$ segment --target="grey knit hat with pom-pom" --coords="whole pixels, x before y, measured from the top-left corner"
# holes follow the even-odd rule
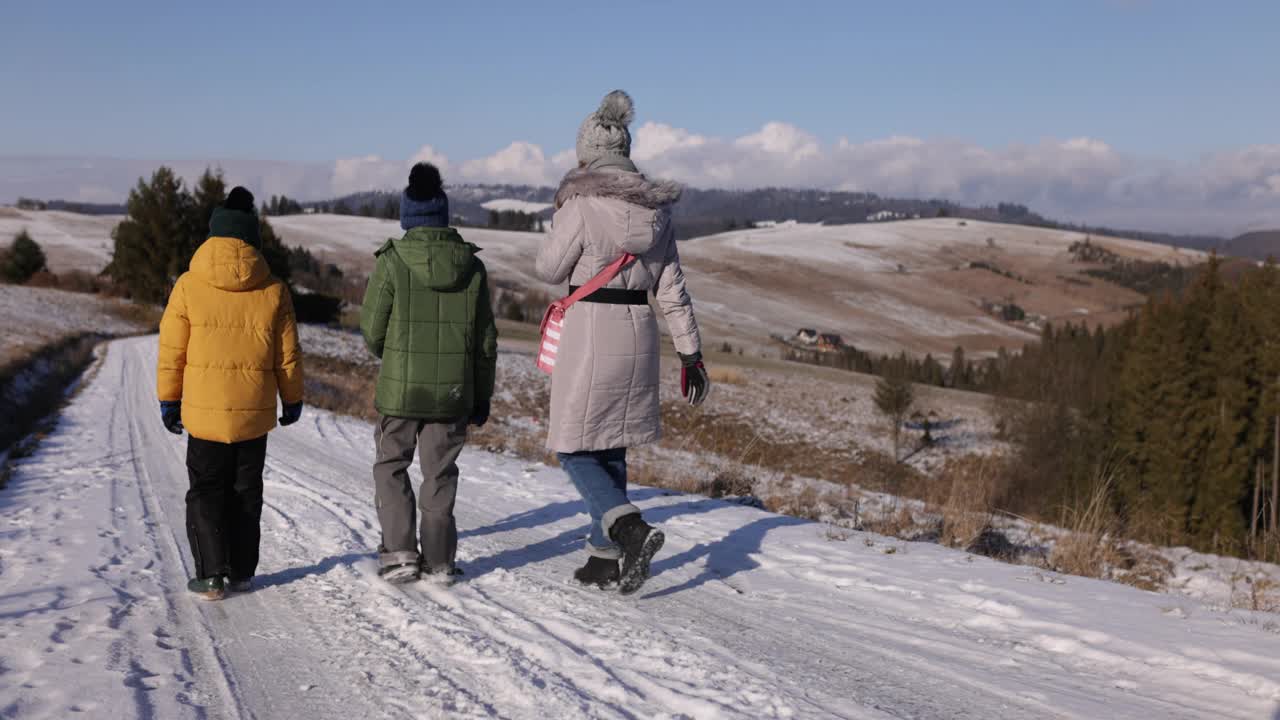
[[[615,90],[604,97],[599,108],[585,119],[579,129],[576,144],[576,153],[579,163],[586,165],[607,156],[629,157],[631,150],[631,137],[628,128],[634,117],[634,107],[631,97],[623,90]]]

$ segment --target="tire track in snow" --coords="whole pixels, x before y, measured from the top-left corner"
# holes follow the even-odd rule
[[[400,640],[424,652],[445,647],[452,658],[485,665],[488,677],[480,678],[486,686],[486,696],[501,697],[509,704],[546,716],[558,716],[556,709],[577,716],[600,702],[604,705],[597,710],[609,709],[611,717],[632,717],[625,710],[609,706],[607,699],[598,698],[572,680],[577,673],[557,669],[529,654],[531,648],[527,643],[509,642],[504,634],[494,632],[491,625],[477,625],[477,617],[457,611],[447,600],[455,590],[459,590],[464,586],[456,586],[442,595],[426,594],[414,586],[388,596],[414,632]],[[351,511],[322,494],[294,485],[289,490],[323,507],[329,514],[344,520],[343,515],[352,515]],[[344,466],[355,475],[355,464],[350,458],[329,456],[322,465],[330,471]],[[369,499],[361,499],[365,517],[372,516],[372,504]],[[370,533],[365,546],[376,545],[376,536]],[[418,640],[415,634],[428,634],[431,638]],[[525,688],[519,693],[511,693],[511,687]],[[299,481],[309,477],[301,474],[291,479]],[[375,566],[371,557],[368,566]]]
[[[329,708],[343,706],[355,710],[367,696],[349,693],[347,677],[329,678],[312,653],[298,651],[278,637],[253,637],[252,632],[266,616],[291,626],[289,637],[305,637],[306,631],[294,620],[296,613],[284,607],[263,608],[251,595],[208,604],[190,597],[184,583],[191,573],[185,539],[185,521],[175,522],[174,517],[184,517],[186,474],[181,443],[154,420],[154,396],[149,377],[154,366],[154,348],[144,340],[122,341],[128,360],[124,375],[131,435],[146,441],[134,443],[150,449],[136,465],[140,489],[154,516],[167,530],[163,533],[168,556],[164,564],[173,578],[176,611],[187,616],[190,629],[186,639],[196,645],[210,660],[196,664],[207,679],[219,678],[220,693],[224,698],[223,711],[235,717],[268,718],[302,716],[323,717]],[[367,717],[385,717],[376,702],[369,702],[361,712]],[[277,681],[283,672],[290,681]],[[163,484],[155,482],[157,477],[169,479]],[[169,452],[155,451],[166,446]]]
[[[1140,623],[1154,601],[1127,589],[1071,587],[1074,592],[1023,586],[1009,566],[965,566],[962,556],[924,547],[910,559],[807,539],[799,528],[779,528],[780,519],[717,503],[637,488],[638,502],[668,530],[667,558],[643,596],[623,598],[570,584],[586,522],[562,475],[468,449],[459,493],[460,561],[474,571],[468,581],[447,589],[424,583],[392,589],[376,577],[377,524],[369,478],[374,443],[357,439],[364,424],[313,411],[308,422],[274,433],[269,444],[260,590],[216,604],[197,603],[186,592],[183,440],[165,432],[154,415],[154,337],[114,343],[102,372],[66,416],[76,425],[58,432],[24,468],[21,505],[0,505],[8,537],[43,542],[55,563],[84,543],[103,553],[86,577],[107,596],[89,599],[74,586],[42,590],[26,618],[0,627],[6,645],[43,630],[53,651],[96,641],[112,658],[84,656],[87,672],[109,662],[120,674],[109,700],[127,716],[280,718],[525,717],[836,717],[855,718],[1238,717],[1280,698],[1271,684],[1247,684],[1276,666],[1269,640],[1199,618],[1153,625],[1205,646],[1183,647],[1178,638],[1147,637],[1091,616],[1093,595]],[[0,546],[0,594],[35,582],[31,563]],[[0,646],[0,687],[40,666],[38,652]],[[58,688],[35,682],[0,713],[38,716]],[[95,600],[102,626],[90,632],[75,605]],[[83,701],[67,709],[98,716],[108,708]]]

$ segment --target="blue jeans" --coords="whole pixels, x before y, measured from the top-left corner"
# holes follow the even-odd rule
[[[626,515],[639,512],[638,508],[629,502],[626,492],[626,448],[557,454],[560,463],[585,502],[591,519],[591,526],[587,544],[588,554],[608,559],[618,559],[621,555],[620,550],[608,534],[615,521]]]

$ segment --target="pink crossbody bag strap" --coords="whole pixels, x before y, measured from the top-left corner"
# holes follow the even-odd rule
[[[537,368],[549,374],[554,371],[564,324],[565,314],[570,307],[608,284],[629,264],[636,258],[633,254],[625,253],[570,295],[554,302],[547,309],[540,327],[541,342],[536,358]]]

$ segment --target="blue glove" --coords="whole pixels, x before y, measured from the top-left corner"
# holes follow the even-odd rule
[[[479,427],[483,427],[487,422],[489,418],[491,410],[491,402],[486,400],[477,403],[476,407],[472,415],[469,419],[469,424]]]
[[[160,401],[160,409],[162,421],[166,429],[171,433],[181,435],[185,429],[181,419],[181,401]]]
[[[287,426],[296,423],[300,418],[303,408],[303,402],[283,405],[283,413],[279,420],[280,426]]]

